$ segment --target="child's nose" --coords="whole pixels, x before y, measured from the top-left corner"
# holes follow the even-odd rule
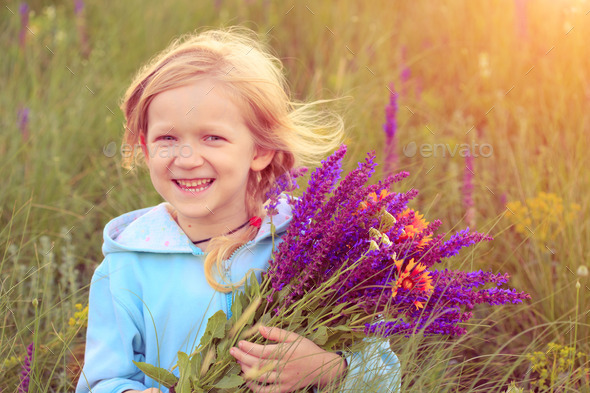
[[[175,153],[175,164],[180,167],[185,167],[187,168],[199,166],[204,163],[204,159],[197,146],[189,144],[180,145]]]

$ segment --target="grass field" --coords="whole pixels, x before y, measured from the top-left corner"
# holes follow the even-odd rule
[[[161,202],[145,171],[131,173],[121,168],[120,145],[124,119],[117,106],[136,69],[178,35],[201,27],[249,26],[269,42],[283,62],[296,100],[341,98],[333,106],[347,121],[348,170],[370,150],[376,150],[380,161],[385,161],[385,109],[392,90],[398,95],[397,132],[394,141],[394,170],[411,172],[399,189],[417,188],[422,192],[412,204],[430,220],[442,219],[444,233],[469,227],[492,235],[496,240],[468,250],[448,263],[469,270],[483,269],[511,274],[511,286],[531,294],[532,300],[522,306],[478,307],[467,334],[459,338],[395,338],[392,344],[403,365],[402,392],[473,392],[512,391],[590,392],[590,174],[590,46],[590,2],[581,0],[399,1],[290,2],[221,0],[213,2],[132,0],[124,2],[56,2],[4,3],[0,12],[0,87],[0,173],[4,183],[0,190],[0,391],[15,392],[30,343],[36,348],[29,391],[50,392],[72,391],[84,335],[85,310],[91,273],[101,261],[102,229],[108,220],[125,212]],[[465,197],[465,178],[472,180],[472,195]],[[466,160],[464,150],[471,151],[472,161]]]

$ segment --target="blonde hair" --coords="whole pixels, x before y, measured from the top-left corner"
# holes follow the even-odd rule
[[[263,204],[266,198],[266,194],[279,176],[300,165],[313,165],[340,144],[343,136],[343,123],[341,117],[318,108],[326,101],[318,101],[310,103],[297,103],[292,100],[280,60],[273,56],[252,30],[240,27],[234,27],[223,30],[210,30],[186,35],[179,38],[140,69],[124,96],[121,107],[126,119],[124,142],[131,150],[131,154],[123,158],[123,167],[133,169],[145,159],[140,144],[140,135],[147,136],[147,114],[150,103],[157,94],[193,83],[204,78],[211,78],[223,83],[229,93],[237,100],[257,148],[276,151],[271,163],[260,172],[250,171],[247,187],[247,212],[249,217],[264,216]],[[206,280],[217,291],[227,292],[242,284],[220,284],[213,276],[214,264],[220,277],[224,260],[239,247],[255,237],[258,229],[250,226],[237,237],[220,236],[211,240],[205,263]]]

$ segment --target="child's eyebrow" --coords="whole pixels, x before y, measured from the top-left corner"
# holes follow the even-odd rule
[[[206,133],[215,132],[232,132],[233,128],[230,126],[226,124],[220,123],[213,121],[205,123],[201,123],[197,125],[195,125],[195,130]]]
[[[163,133],[167,134],[173,131],[174,129],[174,125],[169,125],[163,124],[159,125],[157,124],[153,126],[148,126],[148,130],[150,130],[153,132],[159,133]]]

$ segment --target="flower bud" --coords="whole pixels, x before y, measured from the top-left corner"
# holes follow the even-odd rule
[[[580,265],[577,270],[577,275],[580,277],[588,277],[589,273],[588,267],[584,265]]]
[[[379,239],[381,237],[381,233],[376,229],[372,227],[369,230],[369,235],[374,238]]]
[[[370,240],[370,244],[369,249],[371,251],[375,250],[379,250],[379,246],[378,245],[374,240]]]
[[[384,211],[380,221],[381,223],[382,229],[383,231],[387,231],[392,228],[396,221],[395,217],[388,212]]]

